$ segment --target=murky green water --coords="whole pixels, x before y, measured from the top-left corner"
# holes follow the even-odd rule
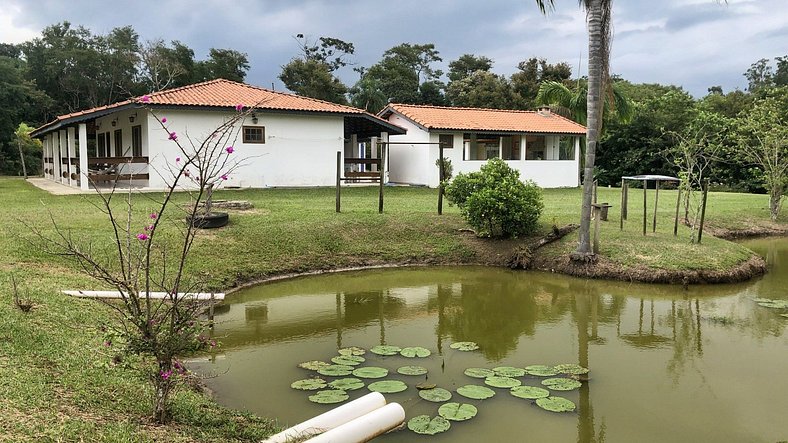
[[[411,386],[406,392],[385,395],[404,406],[408,418],[421,414],[436,415],[438,404],[420,400],[413,385],[425,377],[399,376],[395,369],[413,363],[429,368],[428,380],[450,390],[479,381],[463,375],[464,368],[543,364],[578,363],[591,369],[591,380],[578,390],[562,394],[578,405],[577,413],[551,414],[500,389],[492,400],[472,401],[454,394],[453,401],[473,403],[480,409],[477,418],[453,425],[447,434],[424,438],[406,430],[380,438],[384,443],[428,439],[435,442],[522,441],[571,442],[774,442],[788,440],[788,319],[751,301],[753,297],[788,298],[788,240],[755,240],[746,244],[766,257],[773,269],[766,277],[745,284],[683,288],[583,280],[556,275],[477,267],[377,270],[303,278],[264,285],[233,295],[217,315],[216,333],[223,346],[211,361],[191,363],[199,371],[219,374],[206,382],[221,403],[293,424],[330,409],[307,401],[307,393],[289,388],[291,382],[312,374],[295,366],[304,360],[330,360],[338,348],[353,345],[368,348],[381,343],[402,346],[424,346],[434,353],[429,359],[369,357]],[[476,340],[482,350],[468,353],[448,348],[453,341]],[[351,399],[367,393],[365,389],[351,392]],[[524,379],[527,384],[538,385],[538,379]]]

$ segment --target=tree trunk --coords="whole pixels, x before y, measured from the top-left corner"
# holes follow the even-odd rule
[[[23,175],[25,180],[28,178],[23,150],[21,141],[18,137],[17,139],[17,143],[20,156],[21,163],[23,171]]]
[[[770,193],[770,202],[769,206],[770,212],[770,217],[772,221],[777,221],[778,216],[780,211],[782,195],[783,195],[782,189],[773,188]]]
[[[169,410],[168,405],[170,392],[171,392],[174,374],[172,368],[172,364],[171,360],[163,360],[158,362],[159,374],[153,374],[153,384],[155,389],[154,404],[154,419],[156,423],[163,424],[169,420],[168,414]]]
[[[573,255],[574,260],[585,260],[588,256],[593,255],[590,234],[590,227],[594,179],[593,174],[596,150],[598,146],[602,120],[603,93],[607,71],[608,58],[607,53],[609,31],[605,25],[605,3],[611,0],[590,0],[585,2],[587,9],[587,19],[589,42],[588,85],[587,106],[587,142],[584,168],[582,201],[578,248]]]

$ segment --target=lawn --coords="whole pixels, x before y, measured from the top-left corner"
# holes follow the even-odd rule
[[[147,384],[126,367],[134,361],[111,365],[112,351],[103,347],[101,324],[112,320],[108,309],[99,303],[62,297],[57,291],[68,288],[92,289],[100,286],[81,275],[72,263],[44,251],[31,229],[40,229],[45,236],[54,235],[50,214],[64,232],[99,247],[110,239],[110,227],[95,206],[98,200],[94,195],[54,197],[19,179],[0,178],[0,200],[9,217],[0,227],[0,314],[3,319],[0,343],[0,441],[69,441],[98,440],[121,441],[258,441],[274,429],[272,422],[221,408],[201,394],[183,389],[176,398],[173,425],[156,427],[147,421],[148,401],[144,393]],[[489,252],[503,243],[478,239],[463,230],[466,226],[455,207],[446,207],[442,216],[436,215],[436,191],[424,188],[386,187],[385,214],[377,214],[377,188],[356,187],[343,190],[343,213],[334,213],[334,189],[281,189],[218,191],[215,198],[252,201],[254,210],[233,212],[229,227],[199,234],[188,267],[191,275],[204,277],[208,289],[226,290],[243,283],[286,273],[390,263],[488,263]],[[601,253],[609,260],[622,266],[643,266],[655,269],[726,269],[749,259],[752,253],[742,246],[705,234],[702,245],[690,245],[687,228],[681,227],[677,238],[672,233],[675,191],[661,191],[657,234],[651,234],[651,211],[647,236],[641,236],[642,205],[641,190],[631,190],[629,218],[623,231],[618,228],[620,196],[618,189],[599,189],[599,200],[611,202],[610,221],[601,223]],[[785,230],[785,218],[774,224],[768,220],[767,196],[713,193],[710,200],[706,218],[713,227],[742,231],[756,227]],[[578,223],[579,189],[544,190],[545,208],[541,221],[540,233],[547,233],[553,224]],[[12,306],[10,276],[15,275],[25,296],[29,296],[36,306],[26,315]],[[135,226],[143,224],[158,194],[135,196]],[[562,256],[573,249],[577,237],[573,234],[543,251],[547,255]],[[168,236],[174,236],[180,215],[171,218]],[[177,203],[187,203],[188,195],[178,195]]]

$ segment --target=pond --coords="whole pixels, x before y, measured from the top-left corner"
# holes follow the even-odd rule
[[[445,267],[374,270],[298,278],[259,286],[233,294],[217,312],[214,334],[222,344],[217,354],[190,362],[191,368],[202,374],[216,374],[205,381],[221,404],[280,420],[281,425],[295,424],[332,408],[307,400],[311,393],[290,388],[291,383],[317,374],[296,365],[309,360],[330,361],[341,347],[356,346],[369,349],[377,345],[420,346],[432,351],[427,358],[381,357],[367,351],[364,365],[389,368],[388,379],[405,381],[408,389],[385,397],[403,405],[408,419],[421,414],[436,415],[439,404],[420,399],[414,384],[427,381],[452,392],[452,401],[476,405],[479,415],[466,422],[453,422],[450,431],[431,437],[421,437],[406,429],[377,439],[382,442],[405,442],[419,438],[436,442],[517,441],[639,442],[690,441],[725,441],[772,442],[788,440],[788,375],[788,321],[783,310],[759,306],[753,298],[788,299],[788,239],[749,240],[746,245],[767,257],[771,272],[758,280],[736,285],[679,287],[576,279],[554,274],[479,267]],[[465,375],[465,369],[574,363],[591,369],[580,389],[550,393],[570,399],[577,407],[575,412],[553,413],[538,408],[532,401],[511,396],[508,389],[493,388],[497,395],[487,400],[470,400],[456,394],[460,386],[485,382]],[[425,376],[398,375],[396,369],[406,365],[421,365],[429,371]],[[466,353],[450,348],[452,342],[475,341],[481,349]],[[529,376],[517,378],[525,385],[539,386],[542,378]],[[369,392],[364,388],[348,393],[352,400]]]

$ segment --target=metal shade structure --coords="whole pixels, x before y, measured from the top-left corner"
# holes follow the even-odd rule
[[[631,180],[643,182],[643,235],[646,236],[647,222],[647,197],[648,181],[655,181],[655,195],[654,212],[652,226],[652,232],[656,232],[657,213],[660,182],[680,182],[679,178],[670,176],[653,174],[642,174],[644,175],[622,176],[622,205],[620,221],[620,229],[623,229],[623,223],[627,216],[628,190],[627,180]],[[678,212],[681,195],[681,189],[679,189],[676,206],[676,213],[674,225],[674,236],[677,235],[678,217]]]

